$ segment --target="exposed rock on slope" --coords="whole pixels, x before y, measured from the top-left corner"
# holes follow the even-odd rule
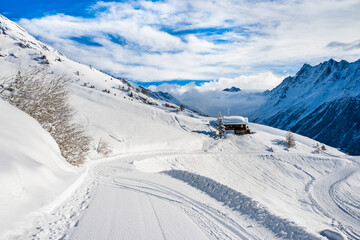
[[[232,86],[234,87],[228,88],[223,89],[223,91],[228,92],[240,92],[241,90],[242,89]]]

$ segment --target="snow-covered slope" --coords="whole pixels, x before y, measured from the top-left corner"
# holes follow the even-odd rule
[[[72,61],[56,50],[51,47],[44,44],[30,35],[18,25],[0,14],[0,55],[1,73],[0,77],[5,77],[14,75],[18,71],[28,71],[37,68],[43,68],[50,74],[64,75],[66,77],[72,79],[73,86],[81,86],[116,96],[119,98],[126,98],[135,101],[153,105],[164,105],[166,101],[161,99],[155,100],[142,91],[141,93],[141,87],[129,82],[122,78],[116,78],[86,65]]]
[[[212,179],[231,188],[260,203],[277,215],[295,222],[301,226],[306,226],[309,232],[319,232],[329,227],[327,214],[318,211],[321,207],[313,197],[313,186],[315,182],[326,177],[331,173],[349,164],[353,166],[353,170],[358,168],[357,164],[353,165],[350,161],[344,159],[345,155],[328,146],[327,151],[319,154],[315,154],[316,146],[316,141],[299,135],[295,136],[297,143],[296,149],[287,150],[284,143],[285,131],[280,130],[256,124],[250,124],[250,128],[256,134],[240,136],[228,135],[227,139],[213,143],[205,149],[206,153],[176,154],[169,156],[151,158],[135,163],[136,167],[143,171],[157,172],[175,169],[182,170],[198,174]],[[340,227],[335,222],[334,227]],[[353,228],[359,225],[349,225]]]
[[[79,172],[62,158],[59,148],[48,132],[45,131],[34,119],[0,99],[0,120],[1,124],[0,133],[0,236],[5,230],[9,230],[12,225],[33,211],[52,202],[68,187],[79,177]]]
[[[36,40],[20,27],[0,14],[0,64],[5,67],[0,76],[8,76],[17,72],[20,68],[24,71],[35,68],[44,67],[49,74],[63,74],[73,79],[70,85],[71,97],[71,103],[78,111],[78,120],[86,125],[90,134],[94,137],[94,147],[101,138],[112,145],[115,153],[127,151],[137,151],[174,149],[190,149],[201,148],[202,142],[198,136],[194,137],[186,131],[186,121],[194,115],[188,110],[176,115],[175,103],[168,104],[165,100],[151,98],[139,87],[121,78],[117,79],[93,68],[71,60],[67,58],[57,51]],[[193,129],[199,131],[208,130],[209,126],[201,126],[197,129]],[[179,119],[183,121],[183,125],[179,124]],[[181,137],[189,140],[184,142]],[[201,123],[202,119],[197,121]]]
[[[343,60],[338,62],[330,58],[330,60],[313,67],[305,63],[296,76],[286,78],[280,85],[268,93],[268,100],[249,118],[256,122],[287,130],[289,129],[300,134],[305,135],[335,147],[341,148],[343,151],[356,155],[360,154],[360,125],[358,120],[360,115],[360,60],[350,63]]]
[[[89,133],[94,137],[95,143],[101,138],[109,142],[112,146],[114,154],[118,153],[156,151],[168,151],[201,150],[206,138],[193,131],[211,131],[211,125],[205,124],[206,120],[187,112],[176,113],[174,109],[169,109],[161,107],[144,104],[136,101],[132,101],[127,98],[121,98],[94,90],[77,86],[73,86],[71,99],[78,112],[79,120],[83,122],[87,127]]]

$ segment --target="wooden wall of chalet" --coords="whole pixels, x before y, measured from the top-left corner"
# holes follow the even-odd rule
[[[234,133],[238,135],[250,134],[251,133],[249,128],[248,128],[246,124],[224,124],[226,130],[234,130]]]

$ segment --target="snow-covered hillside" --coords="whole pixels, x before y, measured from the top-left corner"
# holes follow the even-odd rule
[[[348,156],[331,147],[324,145],[325,150],[318,149],[321,143],[295,134],[297,147],[288,149],[284,142],[286,132],[259,124],[248,123],[253,134],[239,136],[229,132],[226,139],[216,140],[214,125],[217,119],[200,116],[189,111],[177,112],[174,107],[165,106],[165,102],[153,99],[133,89],[127,92],[128,84],[87,66],[72,61],[34,39],[6,18],[1,17],[0,65],[5,69],[0,75],[16,73],[19,63],[25,69],[45,65],[49,74],[67,73],[76,78],[69,86],[71,93],[70,103],[76,108],[78,121],[84,124],[88,132],[94,139],[89,161],[81,168],[86,174],[80,179],[80,172],[74,177],[64,178],[55,189],[60,192],[77,179],[79,184],[76,190],[63,193],[61,200],[52,203],[51,212],[36,210],[34,205],[34,214],[26,219],[24,212],[13,216],[18,223],[11,228],[6,226],[0,232],[5,239],[281,239],[327,239],[321,236],[335,235],[339,240],[346,237],[355,239],[360,236],[358,191],[359,159]],[[112,147],[112,155],[104,157],[94,150],[100,138],[106,140]],[[16,174],[9,172],[0,191],[1,196],[12,196],[3,189],[14,189],[10,183]],[[13,146],[27,154],[25,138],[20,139],[14,138]],[[15,206],[0,209],[0,216],[17,213]],[[56,146],[50,137],[43,146],[45,154]],[[38,168],[29,165],[26,177],[41,172]],[[19,161],[21,152],[15,149],[14,157]],[[51,188],[52,182],[45,182],[45,188]],[[21,114],[25,114],[3,103],[7,107]],[[58,171],[72,175],[66,169]],[[5,147],[2,152],[13,153]],[[38,156],[39,161],[48,155]],[[34,201],[40,203],[40,198],[35,197]],[[8,164],[5,157],[0,161]],[[1,136],[0,142],[8,140]],[[14,119],[21,118],[14,114]]]
[[[133,83],[130,83],[122,78],[116,78],[91,67],[69,59],[61,53],[51,47],[44,44],[34,38],[18,25],[0,14],[0,53],[1,77],[13,76],[17,71],[28,71],[37,68],[45,69],[50,74],[54,74],[63,75],[68,78],[72,79],[73,86],[80,86],[107,93],[117,97],[152,105],[164,105],[166,101],[160,99],[156,100],[148,96],[147,91],[142,91],[142,88]],[[170,105],[177,107],[174,103]]]
[[[360,137],[359,133],[360,129],[359,119],[360,109],[359,105],[360,97],[360,60],[350,63],[343,61],[337,62],[332,59],[313,67],[305,63],[296,76],[286,78],[280,85],[268,93],[268,100],[249,118],[257,122],[286,130],[290,129],[295,132],[307,136],[335,147],[341,148],[343,151],[356,155],[360,154]]]

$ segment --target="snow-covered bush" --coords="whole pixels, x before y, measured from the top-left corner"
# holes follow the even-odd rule
[[[112,152],[112,150],[110,144],[102,139],[101,137],[99,141],[96,149],[97,153],[101,154],[105,156],[106,156]]]
[[[86,135],[84,127],[75,121],[74,122],[75,112],[68,102],[69,94],[67,86],[70,79],[64,76],[48,75],[45,69],[38,69],[24,73],[20,71],[13,77],[1,81],[0,86],[0,97],[21,110],[27,113],[39,122],[43,128],[47,130],[55,140],[59,146],[62,156],[70,163],[74,165],[79,165],[83,163],[89,150],[91,138]]]

